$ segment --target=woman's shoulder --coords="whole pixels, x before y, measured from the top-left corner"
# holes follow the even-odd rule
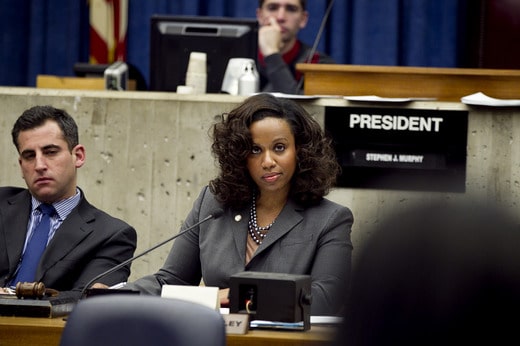
[[[224,207],[223,204],[218,201],[215,194],[211,190],[207,184],[201,190],[195,204],[200,206],[200,210],[212,213],[216,212],[218,209],[218,214],[222,208],[223,211]]]
[[[341,209],[346,208],[344,209],[349,209],[348,207],[339,203],[333,201],[329,199],[324,197],[320,202],[324,207],[331,208],[337,208]]]
[[[314,205],[302,209],[300,215],[308,221],[306,222],[314,227],[317,232],[327,232],[334,229],[350,229],[354,222],[354,216],[351,210],[347,206],[337,203],[325,198],[324,197],[321,201]]]
[[[343,214],[352,215],[350,208],[346,206],[333,201],[327,198],[322,198],[320,201],[312,205],[305,207],[304,209],[307,214],[329,215],[338,214]]]

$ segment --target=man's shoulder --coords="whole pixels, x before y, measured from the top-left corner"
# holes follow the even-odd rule
[[[112,215],[105,211],[96,207],[86,200],[84,194],[77,208],[79,212],[83,217],[87,219],[92,218],[96,220],[96,222],[111,225],[116,228],[132,228],[128,223],[117,217]]]
[[[27,191],[27,189],[26,188],[11,186],[2,186],[4,187],[0,187],[0,200],[4,200],[7,198],[15,196],[21,193],[23,193]]]
[[[312,49],[313,48],[309,45],[305,43],[300,41],[300,51],[298,55],[298,59],[300,63],[306,60]],[[333,58],[325,53],[321,51],[317,51],[313,54],[318,57],[318,61],[314,63],[326,64],[335,64],[335,62]]]

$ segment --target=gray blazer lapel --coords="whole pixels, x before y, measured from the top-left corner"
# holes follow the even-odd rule
[[[273,225],[269,231],[268,235],[263,241],[254,254],[253,258],[257,255],[264,251],[279,239],[291,230],[303,220],[303,215],[299,212],[304,209],[293,201],[289,200],[283,209]]]
[[[244,209],[237,212],[232,213],[233,220],[230,227],[235,243],[235,245],[240,256],[241,263],[245,263],[246,245],[246,238],[248,235],[247,226],[248,228],[249,213],[249,209]]]

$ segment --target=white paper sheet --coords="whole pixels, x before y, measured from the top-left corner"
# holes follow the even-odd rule
[[[473,94],[465,96],[461,98],[461,102],[465,104],[472,105],[486,106],[499,107],[511,107],[520,106],[520,99],[499,99],[490,97],[481,92],[478,92]]]
[[[382,97],[374,95],[361,95],[359,96],[345,96],[344,99],[349,101],[364,102],[385,102],[400,103],[416,101],[433,101],[437,99],[433,98],[424,98],[410,97],[404,98],[386,97]]]

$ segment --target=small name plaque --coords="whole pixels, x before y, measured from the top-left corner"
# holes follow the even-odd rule
[[[225,321],[226,329],[226,334],[246,334],[249,328],[249,314],[239,314],[233,313],[231,314],[224,314],[222,315]]]

